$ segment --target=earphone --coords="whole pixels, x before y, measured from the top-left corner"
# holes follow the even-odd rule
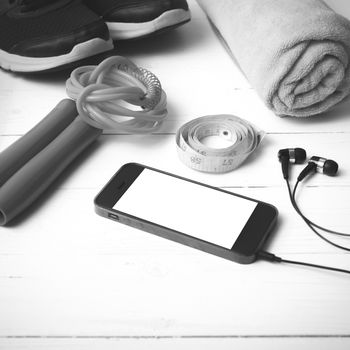
[[[282,165],[282,172],[288,188],[291,202],[293,206],[297,212],[307,223],[320,229],[327,232],[344,236],[350,236],[350,234],[347,234],[331,230],[323,227],[313,222],[304,215],[302,213],[296,201],[296,191],[300,182],[302,182],[307,176],[311,176],[317,172],[326,175],[330,176],[334,176],[337,174],[339,167],[337,163],[333,160],[328,159],[316,156],[312,156],[309,160],[307,165],[300,173],[297,178],[297,181],[292,192],[289,182],[289,166],[294,163],[299,164],[303,163],[306,159],[306,151],[301,148],[289,148],[287,149],[283,149],[278,152],[278,157]],[[297,159],[293,158],[287,158],[286,154],[293,154],[298,155]]]
[[[298,186],[307,176],[311,176],[317,172],[329,176],[334,176],[337,174],[339,167],[337,163],[333,160],[324,158],[317,156],[312,156],[309,160],[307,165],[300,173],[297,178],[297,181],[292,191],[289,181],[289,168],[291,164],[302,164],[306,159],[306,151],[301,148],[287,148],[279,150],[278,154],[278,158],[281,163],[283,178],[285,179],[288,190],[290,200],[294,209],[312,231],[319,237],[328,243],[337,248],[350,252],[350,248],[337,244],[322,235],[317,229],[331,234],[350,237],[350,234],[331,230],[315,223],[305,216],[298,205],[296,199],[296,193]],[[350,270],[340,269],[326,266],[311,264],[304,262],[286,260],[267,252],[261,251],[258,256],[262,259],[275,262],[282,262],[313,267],[340,272],[350,274]]]
[[[307,166],[303,169],[301,173],[299,174],[298,179],[299,182],[303,180],[307,175],[317,172],[330,176],[334,176],[337,174],[338,170],[338,165],[335,161],[316,156],[314,156],[310,158],[310,159]]]
[[[299,164],[303,163],[306,159],[306,152],[304,149],[300,148],[286,148],[288,149],[283,149],[278,152],[278,158],[281,163],[282,169],[282,171],[284,179],[288,180],[289,178],[289,165],[290,163]]]
[[[335,161],[328,159],[316,156],[312,156],[309,161],[307,165],[298,176],[298,181],[302,181],[307,175],[317,172],[322,173],[329,176],[334,176],[337,174],[339,166]],[[286,149],[279,150],[278,154],[278,158],[281,163],[283,176],[285,180],[289,179],[289,164],[301,164],[305,162],[306,158],[306,151],[301,148],[288,148]]]
[[[292,192],[288,179],[286,182],[288,189],[291,202],[293,206],[296,211],[310,228],[315,233],[322,239],[328,243],[336,247],[346,251],[350,251],[350,248],[345,247],[337,244],[333,242],[326,238],[317,231],[316,232],[315,227],[325,232],[341,236],[350,236],[350,234],[336,231],[329,229],[315,223],[306,217],[302,212],[296,201],[296,192],[299,185],[306,177],[314,174],[317,172],[329,176],[334,176],[337,174],[339,167],[337,163],[333,160],[328,159],[316,156],[312,156],[307,165],[301,172],[298,176],[297,181]]]

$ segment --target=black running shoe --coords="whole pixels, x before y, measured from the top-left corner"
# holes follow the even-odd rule
[[[84,3],[104,19],[108,26],[112,39],[117,40],[121,40],[137,38],[147,36],[163,30],[175,27],[190,21],[191,15],[186,0],[83,0]]]
[[[104,22],[93,12],[79,1],[71,0],[0,0],[0,66],[7,70],[27,72],[41,71],[69,64],[84,58],[112,49],[114,45],[109,37],[108,29]]]

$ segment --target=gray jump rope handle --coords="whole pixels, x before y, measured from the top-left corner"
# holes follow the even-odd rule
[[[7,149],[0,153],[0,187],[14,174],[24,165],[51,142],[55,138],[76,118],[77,114],[76,106],[74,100],[65,99],[58,103],[56,107],[41,121],[22,137],[12,144]]]
[[[19,214],[41,195],[57,178],[72,161],[85,149],[101,135],[102,130],[94,128],[79,118],[77,118],[55,138],[44,148],[17,171],[4,183],[0,189],[0,225],[5,225]]]

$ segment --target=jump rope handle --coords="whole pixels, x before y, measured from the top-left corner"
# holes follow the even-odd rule
[[[78,117],[74,101],[66,99],[62,101],[50,112],[46,118],[20,139],[0,154],[0,225],[4,225],[23,211],[47,189],[77,156],[101,135],[102,130],[93,127],[86,123]]]
[[[31,159],[43,149],[65,129],[77,116],[77,112],[75,102],[69,99],[64,99],[58,103],[56,107],[42,120],[22,137],[20,138],[6,149],[0,153],[0,187],[14,174]]]

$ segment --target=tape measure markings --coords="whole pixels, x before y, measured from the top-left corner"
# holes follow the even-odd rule
[[[232,115],[213,115],[197,118],[183,125],[178,131],[176,137],[177,149],[180,160],[191,168],[202,172],[221,173],[232,171],[241,165],[247,158],[259,145],[264,137],[265,133],[252,124],[245,120]],[[232,143],[232,145],[222,148],[217,148],[209,147],[201,141],[209,136],[219,136]]]

